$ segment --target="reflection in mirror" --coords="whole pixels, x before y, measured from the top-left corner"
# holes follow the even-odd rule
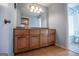
[[[21,23],[20,27],[28,28],[29,22],[29,18],[26,18],[22,17],[21,19]]]
[[[29,20],[29,22],[28,27],[40,27],[47,28],[48,27],[47,20],[48,19],[47,14],[48,16],[47,11],[47,7],[43,6],[39,4],[33,3],[18,3],[16,4],[17,14],[17,27],[20,27],[21,23],[22,18],[21,20],[22,17],[30,19]]]

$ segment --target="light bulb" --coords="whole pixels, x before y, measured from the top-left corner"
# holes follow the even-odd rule
[[[31,9],[34,9],[36,7],[32,6],[31,5]]]
[[[31,5],[30,7],[30,11],[35,13],[39,13],[43,11],[42,8],[37,7],[39,6],[35,6]]]
[[[38,13],[40,13],[39,9],[37,12]]]
[[[33,12],[33,9],[30,9],[31,12]]]
[[[36,7],[36,10],[38,10],[38,7]]]
[[[35,14],[37,11],[35,8],[34,10]]]
[[[42,11],[41,7],[40,9],[39,7],[39,11]]]

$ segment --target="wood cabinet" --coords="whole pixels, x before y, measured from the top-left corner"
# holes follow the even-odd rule
[[[38,29],[30,29],[30,49],[40,48],[39,47],[39,41],[40,39],[39,40],[40,36],[39,38],[40,32],[40,30]]]
[[[30,37],[30,49],[40,48],[39,47],[39,37]]]
[[[48,46],[48,29],[40,29],[40,47]]]
[[[15,53],[22,51],[25,51],[29,49],[29,42],[28,37],[18,36],[16,36],[15,39],[15,46],[14,50],[15,48]]]
[[[14,31],[14,52],[17,53],[22,51],[26,51],[29,50],[29,30],[21,30],[17,29],[15,30]]]
[[[18,28],[14,29],[14,33],[13,36],[14,34],[13,39],[14,37],[13,42],[13,48],[14,54],[21,52],[27,51],[38,48],[47,46],[51,45],[55,45],[55,39],[56,35],[54,34],[56,34],[56,30],[54,29],[41,28],[37,28],[36,30],[36,28],[30,29],[16,29]]]
[[[55,29],[51,30],[53,29],[49,29],[48,32],[48,45],[56,44],[55,43],[56,34],[55,36],[56,33],[56,30]]]

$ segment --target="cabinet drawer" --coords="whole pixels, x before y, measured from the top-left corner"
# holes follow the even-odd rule
[[[39,34],[30,34],[30,37],[39,37],[41,35]]]
[[[55,34],[56,30],[54,29],[50,29],[48,30],[49,34]]]
[[[30,32],[30,34],[40,34],[40,30],[38,29],[31,29]]]
[[[29,30],[21,30],[15,29],[17,30],[14,30],[15,35],[20,35],[29,34]]]
[[[41,29],[40,33],[46,35],[48,35],[48,29]]]

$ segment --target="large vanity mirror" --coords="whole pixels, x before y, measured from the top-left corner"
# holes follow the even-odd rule
[[[47,10],[48,8],[39,4],[35,3],[18,3],[16,4],[17,14],[17,27],[23,26],[22,25],[22,20],[25,19],[26,19],[26,23],[28,18],[28,25],[26,26],[31,27],[37,27],[44,28],[48,28],[48,22],[47,24],[48,20],[48,16],[47,18],[48,12]]]

